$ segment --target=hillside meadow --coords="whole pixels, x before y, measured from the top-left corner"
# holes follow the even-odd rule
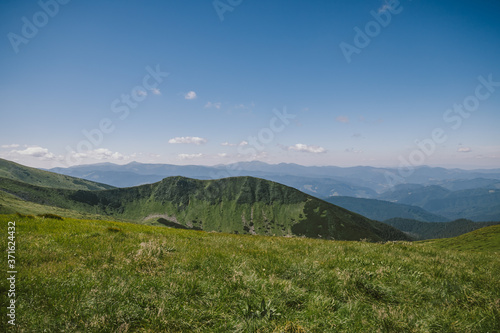
[[[470,245],[452,248],[453,239],[419,242],[392,242],[380,243],[333,241],[297,238],[239,235],[175,229],[109,221],[21,217],[14,215],[0,215],[2,235],[7,235],[7,221],[16,221],[17,309],[17,326],[8,328],[6,321],[6,307],[2,306],[2,331],[17,332],[500,332],[500,255],[498,244],[499,226],[490,227],[487,235],[464,238]],[[7,299],[6,280],[2,279],[1,289],[2,305]],[[1,249],[7,248],[7,236],[0,238]],[[470,246],[473,241],[483,241],[483,247]]]

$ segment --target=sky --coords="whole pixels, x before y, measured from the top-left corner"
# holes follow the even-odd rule
[[[3,0],[0,5],[0,157],[30,166],[45,168],[108,162],[123,164],[130,162],[211,165],[257,160],[269,163],[295,163],[304,165],[383,166],[424,165],[465,168],[499,168],[500,162],[500,1],[362,0],[338,1],[253,0],[177,0],[108,1],[54,0],[28,1]]]

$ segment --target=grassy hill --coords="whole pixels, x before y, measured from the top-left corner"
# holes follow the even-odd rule
[[[463,234],[471,232],[478,229],[493,225],[500,224],[500,222],[475,222],[464,219],[457,220],[450,222],[424,222],[415,220],[398,218],[386,220],[384,222],[408,234],[416,239],[420,240],[440,238],[447,238],[459,236]]]
[[[0,159],[0,177],[20,181],[29,184],[46,187],[67,189],[84,190],[100,190],[113,188],[113,186],[98,183],[91,181],[73,177],[54,173],[33,168],[21,165],[4,159]]]
[[[500,225],[495,225],[493,226],[485,227],[451,239],[445,239],[425,241],[427,243],[442,249],[450,249],[463,251],[484,252],[495,254],[498,260],[500,253]]]
[[[103,217],[97,214],[93,214],[85,212],[80,212],[69,209],[66,209],[53,206],[49,206],[35,203],[23,200],[16,196],[5,192],[0,189],[0,214],[13,214],[17,212],[23,212],[26,214],[32,214],[36,215],[40,214],[51,213],[67,217],[80,218],[85,218],[102,219]]]
[[[169,177],[157,183],[128,188],[123,188],[101,191],[53,189],[31,185],[12,180],[0,178],[0,189],[22,200],[42,205],[84,213],[97,214],[123,220],[138,222],[223,232],[245,234],[275,235],[279,236],[296,235],[317,238],[352,240],[367,239],[373,241],[401,239],[410,239],[404,233],[383,223],[371,220],[303,193],[295,189],[266,180],[249,177],[228,178],[217,180],[197,180],[180,177]]]
[[[15,331],[5,329],[6,307],[0,307],[0,331],[49,332],[333,332],[500,332],[500,261],[497,253],[491,253],[490,248],[500,243],[498,226],[482,229],[459,238],[419,243],[399,242],[378,243],[331,241],[314,239],[236,235],[164,228],[125,223],[89,220],[25,218],[2,215],[0,219],[1,233],[7,235],[7,221],[16,221],[17,303],[17,325]],[[470,251],[463,247],[456,251],[452,244],[466,244],[471,247],[486,243],[487,248]],[[0,294],[2,304],[6,304],[6,281],[2,279]],[[7,248],[7,237],[0,237],[0,248]]]
[[[439,222],[450,221],[447,218],[442,216],[431,213],[419,207],[405,204],[400,204],[381,200],[357,198],[342,196],[335,196],[324,199],[326,201],[375,220],[382,221],[394,218],[399,218],[412,219],[429,222]]]

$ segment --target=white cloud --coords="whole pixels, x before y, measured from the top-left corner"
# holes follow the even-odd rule
[[[467,153],[472,151],[470,147],[459,147],[457,151],[458,152]]]
[[[194,91],[190,91],[184,95],[184,98],[187,100],[193,100],[197,98],[197,94]]]
[[[143,90],[136,90],[136,94],[139,96],[147,96],[147,92]]]
[[[71,157],[78,160],[83,159],[106,160],[125,160],[136,156],[136,154],[132,154],[131,156],[126,156],[118,152],[114,152],[106,148],[99,148],[94,150],[82,152],[79,153],[75,151],[71,152]]]
[[[318,146],[302,144],[299,143],[288,147],[288,150],[298,151],[299,152],[318,153],[325,153],[326,151],[326,149],[322,147]]]
[[[28,156],[38,158],[45,160],[50,160],[58,158],[46,148],[41,147],[37,146],[32,146],[34,147],[29,147],[23,150],[14,150],[10,153],[21,155],[24,156]]]
[[[267,152],[263,151],[256,154],[251,154],[250,156],[246,155],[239,155],[246,158],[243,160],[249,161],[258,160],[262,160],[266,159],[269,155]]]
[[[1,148],[8,149],[17,148],[21,145],[17,144],[11,144],[9,145],[2,145]]]
[[[155,95],[161,95],[161,93],[160,89],[154,88],[153,90],[152,88],[152,93]]]
[[[336,119],[337,122],[345,123],[349,123],[349,118],[346,116],[338,116]]]
[[[178,157],[182,160],[187,160],[199,158],[203,157],[203,155],[202,153],[198,153],[196,154],[178,154]]]
[[[125,157],[124,155],[118,152],[112,152],[111,150],[104,148],[99,148],[89,152],[89,156],[96,159],[100,160],[107,159],[119,160],[123,160]]]
[[[204,107],[207,108],[213,108],[220,109],[222,105],[222,103],[218,102],[213,103],[209,101],[209,102],[206,103]]]
[[[80,164],[85,161],[118,161],[129,160],[138,154],[133,154],[129,156],[104,148],[100,148],[88,151],[79,152],[75,151],[67,152],[66,154],[58,155],[51,152],[46,148],[38,146],[28,146],[24,149],[12,150],[6,154],[1,154],[4,156],[19,163],[26,164],[39,163],[37,162],[33,162],[33,158],[39,161],[52,162],[52,167],[57,165],[53,163],[62,163],[67,166],[69,165]],[[43,163],[39,165],[48,165]]]
[[[248,142],[244,140],[242,141],[241,142],[237,144],[226,142],[221,143],[222,146],[243,146],[248,145]]]
[[[195,145],[205,144],[207,141],[207,139],[198,137],[176,137],[169,140],[168,143],[173,144],[197,144]]]

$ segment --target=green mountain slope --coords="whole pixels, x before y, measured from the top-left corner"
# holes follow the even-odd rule
[[[62,175],[25,166],[6,160],[0,158],[0,177],[15,180],[34,185],[54,188],[90,190],[101,190],[115,188],[112,186],[64,175]]]
[[[423,222],[415,220],[398,218],[386,220],[384,222],[408,234],[416,239],[423,240],[427,239],[446,238],[455,237],[482,228],[493,225],[500,224],[500,222],[474,222],[470,220],[462,219],[449,222]]]
[[[342,196],[337,196],[324,199],[326,201],[375,220],[382,221],[394,218],[398,218],[413,219],[428,222],[440,222],[449,221],[448,218],[438,215],[429,212],[420,207],[404,204],[400,204],[381,200],[371,199],[366,199]]]
[[[495,225],[493,226],[485,227],[454,238],[425,241],[422,241],[437,247],[448,250],[454,250],[469,251],[493,253],[500,254],[500,225]]]
[[[76,218],[85,218],[102,219],[103,217],[99,215],[86,212],[81,212],[73,210],[40,204],[24,200],[15,195],[7,193],[0,189],[0,214],[13,214],[17,212],[22,212],[25,214],[29,214],[36,215],[48,213],[56,214],[62,216]]]
[[[409,239],[404,233],[383,223],[372,221],[362,216],[313,197],[292,188],[266,180],[249,177],[239,177],[216,180],[197,180],[180,177],[169,177],[157,183],[128,188],[97,191],[53,189],[31,185],[9,179],[0,179],[0,189],[23,200],[39,204],[72,210],[82,213],[100,214],[118,219],[146,223],[160,224],[212,231],[245,234],[275,235],[280,236],[293,235],[317,238],[351,240],[367,239],[373,241]]]

